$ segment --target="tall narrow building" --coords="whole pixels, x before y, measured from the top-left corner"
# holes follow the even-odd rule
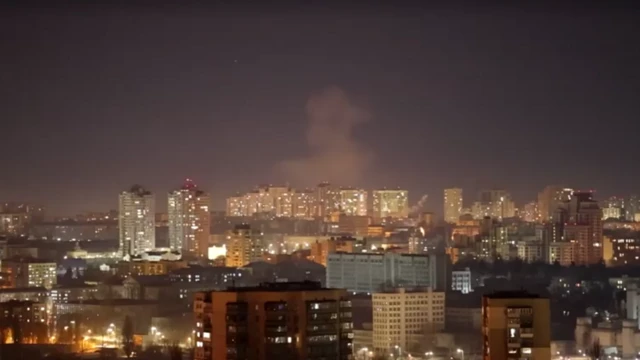
[[[450,188],[444,190],[444,220],[449,223],[456,223],[462,213],[463,201],[463,190],[460,188]]]
[[[130,190],[122,192],[119,196],[119,252],[121,256],[136,255],[155,248],[155,198],[153,194],[140,185],[134,185]]]
[[[210,232],[210,214],[209,210],[210,202],[210,198],[208,194],[198,189],[196,185],[188,178],[182,188],[168,193],[168,219],[169,241],[172,250],[199,257],[206,257]]]
[[[406,218],[409,212],[408,197],[408,190],[392,189],[380,189],[372,191],[373,203],[372,208],[373,212],[373,216],[376,221],[386,218]]]
[[[561,207],[556,211],[555,220],[557,225],[563,229],[563,237],[564,241],[575,243],[575,263],[578,265],[587,265],[599,263],[603,257],[603,240],[602,217],[602,211],[597,202],[593,198],[592,192],[574,192],[570,200],[563,203]]]

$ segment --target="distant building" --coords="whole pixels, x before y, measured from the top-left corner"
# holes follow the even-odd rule
[[[445,292],[434,292],[429,289],[411,291],[400,288],[387,292],[377,292],[372,294],[373,312],[373,344],[374,352],[378,355],[387,355],[398,356],[400,351],[410,352],[417,350],[421,353],[426,349],[422,348],[426,336],[434,334],[443,330],[445,326]]]
[[[628,238],[614,238],[608,239],[610,242],[612,252],[611,257],[609,260],[609,265],[613,266],[630,265],[640,265],[640,239],[627,237]]]
[[[444,190],[444,220],[449,223],[457,223],[458,219],[462,215],[463,199],[463,190],[460,188],[450,188]]]
[[[303,283],[269,283],[257,287],[231,288],[225,291],[203,292],[196,295],[194,310],[196,317],[195,360],[208,360],[230,358],[264,360],[279,358],[283,359],[298,360],[320,358],[347,360],[352,358],[352,346],[353,330],[351,304],[344,290],[322,288],[318,283],[307,282]]]
[[[355,238],[331,238],[327,239],[317,240],[311,244],[310,260],[322,265],[326,267],[328,255],[336,252],[353,253],[355,248],[356,240]]]
[[[371,221],[370,217],[366,216],[352,215],[340,214],[338,221],[338,233],[343,234],[348,234],[354,236],[365,236],[368,234],[369,228]]]
[[[50,296],[51,300],[55,303],[66,303],[70,301],[79,301],[92,300],[96,298],[98,293],[98,287],[95,285],[80,284],[78,285],[71,285],[57,286],[50,290]]]
[[[566,201],[570,200],[573,193],[573,189],[552,185],[544,188],[538,195],[538,209],[541,221],[546,222],[551,220],[555,212],[561,204],[562,205]]]
[[[10,274],[12,285],[17,288],[24,288],[43,287],[50,290],[57,282],[56,263],[46,260],[31,258],[12,258],[2,260],[2,272]]]
[[[351,292],[370,293],[376,292],[389,287],[430,287],[435,290],[445,290],[448,284],[447,276],[450,276],[450,269],[447,264],[448,257],[435,255],[419,255],[389,253],[376,253],[337,253],[328,255],[327,268],[326,274],[328,287],[335,288],[344,288]]]
[[[194,183],[187,179],[182,188],[169,193],[168,198],[168,218],[169,242],[171,250],[178,251],[200,257],[206,257],[207,253],[210,231],[210,198],[208,194],[198,189]]]
[[[47,301],[49,294],[48,295],[49,290],[43,287],[29,287],[25,288],[12,288],[0,289],[0,303],[11,301],[29,301],[38,303]]]
[[[541,261],[547,260],[543,258],[543,248],[541,243],[537,241],[519,241],[516,245],[519,258],[525,262],[530,263]]]
[[[460,292],[466,294],[473,291],[471,275],[471,272],[469,268],[465,268],[467,269],[452,271],[451,274],[451,290]]]
[[[367,191],[363,189],[351,188],[341,188],[339,191],[339,195],[340,201],[339,208],[340,212],[348,216],[367,216],[368,212]]]
[[[550,311],[550,303],[548,298],[544,298],[524,292],[500,292],[483,296],[483,318],[484,360],[499,359],[517,359],[528,358],[538,360],[551,360],[550,345],[551,340]]]
[[[45,302],[21,301],[11,300],[11,301],[0,303],[0,331],[3,335],[8,333],[10,340],[3,336],[4,343],[43,344],[48,342],[48,337],[47,308]]]
[[[598,264],[603,258],[602,212],[597,201],[594,201],[592,192],[574,192],[570,201],[563,202],[561,207],[557,209],[554,215],[554,221],[563,234],[563,241],[572,242],[575,247],[575,258],[574,262],[578,265]]]
[[[251,262],[262,259],[262,255],[264,251],[264,246],[262,236],[258,231],[251,229],[250,225],[242,224],[237,226],[229,234],[230,239],[228,241],[226,245],[227,252],[226,257],[226,267],[241,267]]]
[[[408,194],[408,190],[392,189],[379,189],[372,192],[373,203],[372,208],[373,212],[372,217],[378,221],[381,219],[390,218],[405,218],[409,215]]]
[[[129,255],[137,255],[143,252],[151,250],[155,247],[155,198],[153,194],[139,185],[135,185],[128,191],[122,192],[119,197],[119,252],[122,257]]]

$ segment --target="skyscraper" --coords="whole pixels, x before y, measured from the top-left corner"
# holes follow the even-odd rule
[[[550,304],[549,299],[525,292],[501,292],[483,296],[482,305],[484,347],[483,356],[484,360],[497,359],[518,359],[549,360],[551,356],[550,344],[551,340],[550,315]]]
[[[180,251],[185,254],[189,254],[201,257],[206,257],[210,232],[210,214],[209,210],[210,202],[210,198],[208,194],[198,189],[196,185],[188,178],[182,188],[168,193],[168,224],[170,248],[175,251]]]
[[[140,185],[133,185],[129,191],[122,192],[119,196],[119,251],[121,256],[132,255],[136,255],[145,251],[152,250],[155,246],[155,199],[153,194]]]
[[[409,210],[408,201],[408,190],[392,189],[380,189],[372,191],[373,203],[372,209],[373,211],[373,216],[375,220],[383,219],[388,217],[393,218],[407,218]]]
[[[456,223],[458,220],[462,212],[463,200],[463,190],[460,188],[450,188],[444,190],[444,220],[449,223]]]

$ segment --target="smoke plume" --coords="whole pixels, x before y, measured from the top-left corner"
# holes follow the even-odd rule
[[[306,136],[308,149],[310,154],[306,157],[284,161],[278,164],[278,170],[284,174],[288,179],[297,184],[307,186],[323,181],[349,186],[358,184],[371,164],[373,153],[368,149],[357,142],[353,135],[353,131],[356,126],[369,120],[369,113],[352,103],[344,91],[336,87],[330,87],[321,92],[310,97],[306,104],[306,108],[308,124]]]
[[[414,215],[423,210],[427,200],[428,200],[428,194],[424,194],[417,203],[411,207],[409,213],[410,215]]]

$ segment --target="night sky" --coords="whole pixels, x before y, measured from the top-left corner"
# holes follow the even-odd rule
[[[137,182],[156,192],[159,210],[166,207],[166,193],[189,177],[212,194],[214,208],[223,209],[224,199],[236,191],[246,191],[259,183],[286,183],[300,188],[324,180],[365,187],[398,186],[409,189],[411,203],[430,193],[428,208],[441,212],[443,187],[463,186],[468,200],[480,188],[508,188],[519,203],[532,199],[546,185],[555,183],[598,190],[598,197],[640,193],[640,137],[640,13],[637,8],[523,6],[442,6],[420,7],[415,4],[362,6],[258,6],[238,5],[130,6],[4,7],[0,11],[0,113],[3,150],[0,180],[0,199],[41,203],[56,214],[115,209],[118,192]]]

